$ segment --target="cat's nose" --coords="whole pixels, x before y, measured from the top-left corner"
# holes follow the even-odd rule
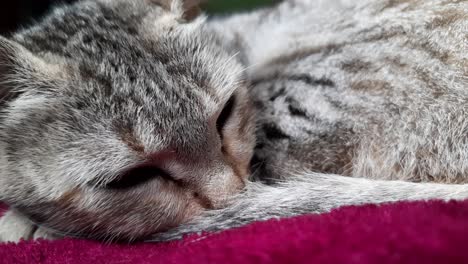
[[[235,195],[241,192],[246,185],[245,180],[241,177],[235,174],[233,170],[229,173],[224,175],[224,177],[219,177],[225,179],[219,179],[215,180],[210,184],[208,188],[205,188],[204,192],[206,196],[210,201],[211,204],[214,209],[219,209],[225,207],[230,199]]]
[[[160,164],[161,163],[168,161],[173,160],[177,158],[177,154],[175,150],[165,150],[163,151],[148,153],[145,154],[145,157],[148,163]]]

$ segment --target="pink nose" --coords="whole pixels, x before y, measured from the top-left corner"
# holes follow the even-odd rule
[[[158,152],[145,154],[145,157],[149,164],[150,163],[159,164],[162,162],[174,159],[178,156],[177,155],[176,151],[172,150],[163,150],[165,151],[160,151]]]

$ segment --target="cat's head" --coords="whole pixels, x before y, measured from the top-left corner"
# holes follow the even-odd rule
[[[62,233],[102,239],[138,239],[188,221],[205,210],[222,207],[227,198],[241,190],[249,174],[249,166],[254,144],[254,122],[241,67],[234,55],[224,51],[217,40],[203,24],[203,18],[193,18],[197,8],[189,1],[98,0],[82,2],[74,6],[59,9],[35,27],[17,34],[11,41],[0,37],[0,199],[5,201],[39,224]]]

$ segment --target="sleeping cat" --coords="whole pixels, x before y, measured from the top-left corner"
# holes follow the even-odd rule
[[[0,135],[0,198],[13,208],[0,222],[0,239],[12,241],[39,236],[75,236],[106,240],[173,239],[192,232],[221,230],[264,219],[322,212],[344,205],[425,199],[468,199],[468,171],[467,56],[468,1],[421,0],[332,1],[292,0],[255,12],[210,20],[196,16],[198,9],[194,1],[89,0],[59,8],[37,25],[0,41]]]

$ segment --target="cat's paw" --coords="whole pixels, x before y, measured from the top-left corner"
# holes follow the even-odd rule
[[[50,240],[55,240],[60,238],[59,236],[41,227],[40,227],[38,228],[37,228],[33,235],[33,239],[35,240],[39,239]]]
[[[0,242],[18,242],[22,239],[28,240],[32,238],[36,228],[29,220],[20,214],[15,211],[10,209],[4,216],[0,218]]]

